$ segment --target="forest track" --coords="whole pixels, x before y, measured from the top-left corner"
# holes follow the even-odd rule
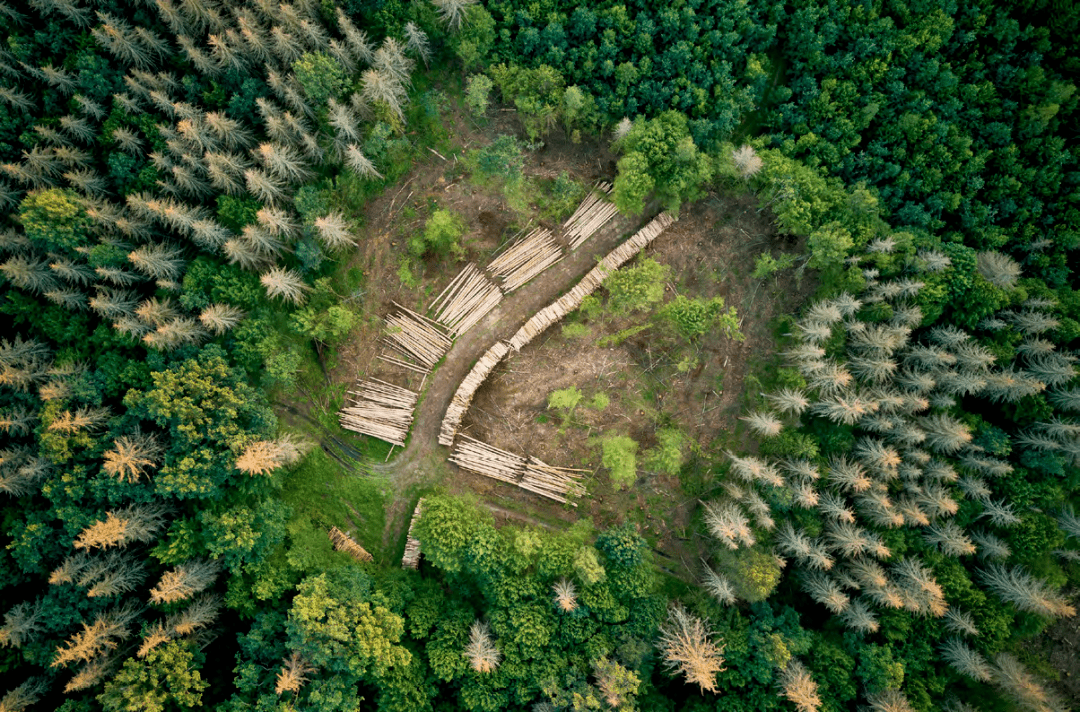
[[[444,461],[450,450],[437,443],[443,417],[459,385],[479,357],[498,340],[507,340],[530,318],[573,286],[607,254],[644,222],[639,218],[630,218],[618,214],[579,248],[514,292],[504,297],[500,304],[463,335],[455,341],[430,379],[415,412],[409,438],[404,449],[387,463],[373,463],[371,469],[390,476],[394,482],[395,501],[388,509],[384,546],[402,536],[409,522],[401,520],[412,512],[412,506],[403,501],[415,487],[435,483],[429,468],[425,467],[435,455]],[[560,245],[568,247],[559,235]]]

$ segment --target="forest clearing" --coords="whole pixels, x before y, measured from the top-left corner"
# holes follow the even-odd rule
[[[702,0],[666,4],[511,0],[32,0],[0,4],[0,563],[0,711],[153,712],[208,708],[224,712],[675,711],[1057,712],[1078,706],[1076,593],[1080,588],[1080,291],[1076,290],[1080,183],[1076,138],[1079,10],[1043,0],[977,6]]]

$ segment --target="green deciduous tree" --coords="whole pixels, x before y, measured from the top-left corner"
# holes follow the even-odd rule
[[[644,199],[652,188],[665,209],[677,213],[681,203],[699,198],[712,175],[712,163],[708,156],[699,150],[690,134],[688,120],[683,113],[668,110],[654,119],[638,119],[619,144],[625,155],[618,163],[619,171],[615,183],[613,196],[615,203],[624,214],[639,214],[644,206]]]
[[[210,685],[201,676],[199,668],[203,661],[203,655],[192,648],[192,644],[182,641],[171,641],[155,648],[143,659],[132,658],[127,660],[119,672],[105,685],[104,690],[96,699],[110,712],[164,712],[178,707],[187,709],[201,706],[203,691]]]
[[[19,208],[18,218],[27,237],[33,242],[49,250],[68,251],[86,244],[89,237],[90,221],[86,214],[79,196],[73,191],[64,189],[51,189],[39,191],[33,191],[24,198]]]
[[[264,406],[260,397],[225,360],[220,349],[212,346],[206,348],[196,357],[175,364],[151,375],[152,386],[145,390],[132,389],[124,398],[131,414],[151,420],[169,431],[171,438],[163,464],[154,480],[155,487],[160,491],[183,497],[209,496],[234,473],[232,448],[240,449],[250,435],[270,432],[275,425],[275,418]]]
[[[391,612],[384,602],[370,599],[368,594],[372,582],[366,575],[351,567],[337,570],[332,574],[322,574],[305,579],[299,585],[289,613],[287,627],[291,646],[313,665],[333,674],[341,674],[356,678],[385,676],[390,670],[408,665],[411,658],[409,651],[399,644],[404,632],[404,620]]]
[[[650,258],[645,258],[635,265],[624,267],[608,275],[603,284],[609,293],[608,306],[614,314],[621,315],[649,309],[663,300],[665,284],[670,278],[671,268]]]

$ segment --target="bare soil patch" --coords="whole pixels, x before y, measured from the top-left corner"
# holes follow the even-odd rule
[[[739,311],[744,342],[730,339],[720,333],[706,335],[698,343],[675,349],[651,327],[616,345],[600,346],[597,342],[648,320],[640,315],[586,320],[587,336],[566,336],[556,327],[502,364],[477,394],[462,431],[504,449],[537,456],[554,465],[589,468],[589,496],[575,513],[555,503],[546,506],[552,515],[567,519],[585,514],[601,527],[633,520],[662,553],[691,564],[696,557],[688,529],[696,498],[687,494],[679,477],[649,470],[644,455],[657,444],[656,432],[663,427],[678,427],[688,439],[684,449],[704,460],[714,459],[722,447],[732,447],[738,416],[746,394],[746,375],[775,350],[774,319],[796,308],[814,290],[813,278],[760,281],[749,276],[756,258],[764,250],[792,252],[802,248],[775,233],[769,214],[758,212],[754,198],[747,195],[715,195],[683,209],[680,219],[648,248],[644,255],[673,268],[666,296],[720,297]],[[601,465],[601,436],[608,434],[627,434],[640,444],[638,481],[625,491],[613,487]],[[568,422],[546,407],[550,392],[572,386],[579,388],[584,396]],[[535,509],[537,497],[498,483],[471,484]],[[598,393],[607,397],[603,409],[589,404]]]

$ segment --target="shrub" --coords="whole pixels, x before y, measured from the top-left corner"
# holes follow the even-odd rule
[[[613,484],[624,489],[636,480],[636,456],[638,448],[638,443],[628,436],[613,435],[604,439],[602,445],[602,465],[610,470],[610,478]]]
[[[673,475],[678,473],[684,461],[682,448],[684,440],[683,434],[677,428],[664,428],[657,432],[657,446],[649,451],[647,455],[648,466],[666,474]]]
[[[607,277],[604,283],[609,295],[608,306],[613,313],[621,315],[647,309],[663,300],[665,282],[670,278],[671,266],[661,264],[651,259],[645,259],[633,267],[628,267],[614,272]]]
[[[494,85],[491,79],[485,75],[481,74],[475,74],[468,78],[466,93],[466,103],[473,115],[477,117],[483,117],[486,113],[489,107],[490,101],[490,92]]]
[[[464,256],[464,250],[459,241],[466,229],[465,222],[461,216],[448,210],[438,209],[433,212],[426,222],[423,233],[416,235],[410,240],[409,247],[411,253],[419,259],[430,252],[440,256],[450,253],[459,258]]]
[[[574,339],[585,338],[589,336],[590,330],[587,326],[577,323],[571,323],[561,326],[561,332],[565,339]]]
[[[680,294],[676,299],[666,305],[659,313],[660,318],[670,324],[676,332],[688,340],[693,341],[707,333],[714,327],[722,329],[726,335],[740,341],[744,338],[738,328],[737,314],[734,307],[729,308],[727,312],[723,312],[724,300],[719,296],[707,301],[696,298],[690,299]]]
[[[786,253],[781,253],[779,258],[773,258],[769,252],[762,252],[756,260],[752,276],[756,279],[764,279],[772,275],[777,272],[794,266],[796,257],[792,254]]]
[[[339,96],[347,86],[347,77],[343,68],[337,60],[326,53],[318,52],[304,54],[294,62],[293,69],[295,76],[314,105],[321,108],[329,98]]]

